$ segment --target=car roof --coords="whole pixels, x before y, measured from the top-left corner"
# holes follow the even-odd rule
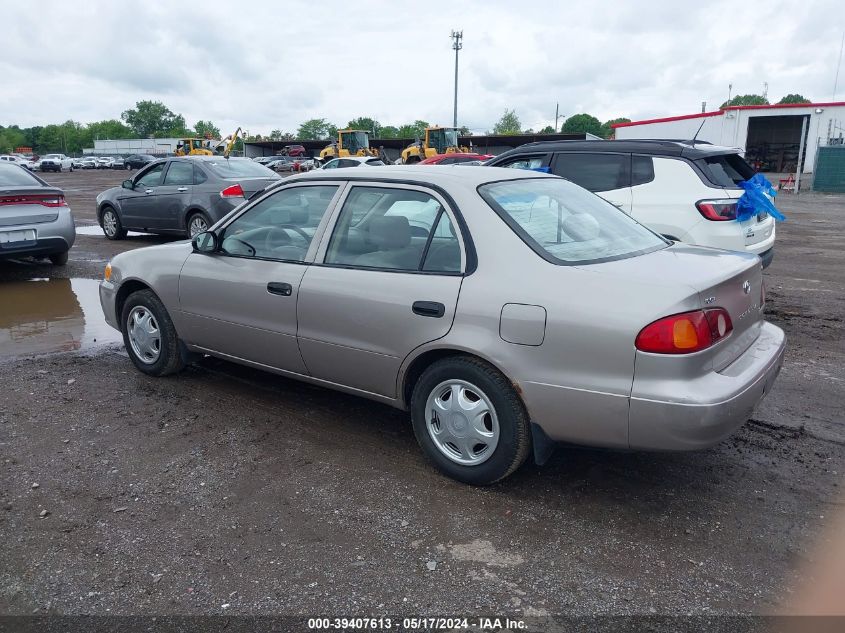
[[[562,151],[612,153],[618,152],[672,156],[681,156],[692,159],[702,158],[716,154],[737,153],[740,149],[713,145],[704,141],[653,139],[637,139],[635,140],[589,140],[567,141],[545,141],[529,143],[508,151],[499,156],[521,154],[531,152],[547,152]]]
[[[350,180],[412,182],[422,185],[429,184],[444,186],[457,186],[474,189],[482,184],[506,180],[515,180],[531,178],[557,178],[557,176],[528,170],[482,166],[464,166],[459,169],[453,169],[449,166],[418,165],[397,165],[373,166],[365,170],[350,169],[332,170],[317,170],[282,180],[281,183],[317,180]]]

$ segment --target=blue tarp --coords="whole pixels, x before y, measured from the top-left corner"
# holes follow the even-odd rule
[[[767,194],[773,198],[778,194],[771,184],[763,175],[758,173],[751,178],[737,184],[745,191],[738,201],[736,221],[745,221],[763,211],[767,212],[778,221],[785,221],[785,216],[779,212]]]

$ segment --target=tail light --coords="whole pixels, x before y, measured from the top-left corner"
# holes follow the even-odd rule
[[[45,195],[21,194],[23,195],[5,196],[0,196],[0,206],[4,206],[28,204],[39,204],[48,207],[64,207],[68,206],[63,195],[57,195],[53,194]]]
[[[228,198],[245,197],[244,192],[240,184],[235,184],[223,189],[220,193],[221,198]]]
[[[737,201],[732,199],[722,199],[720,200],[702,200],[696,203],[697,209],[704,218],[713,221],[721,221],[736,220]]]
[[[710,309],[693,311],[669,316],[658,320],[644,327],[636,338],[635,345],[639,351],[664,354],[683,354],[696,352],[707,348],[724,338],[732,331],[732,323],[728,312],[720,307]]]

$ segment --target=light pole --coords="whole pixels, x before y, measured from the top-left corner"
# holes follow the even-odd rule
[[[462,31],[455,31],[453,30],[450,37],[453,39],[452,47],[455,52],[455,66],[454,89],[454,100],[453,123],[453,127],[457,128],[457,104],[458,82],[458,58],[459,50],[463,47],[462,40],[463,36]]]

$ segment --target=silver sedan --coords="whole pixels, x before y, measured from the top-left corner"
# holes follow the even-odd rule
[[[458,170],[415,166],[315,172],[274,183],[188,243],[174,243],[119,254],[109,265],[99,291],[107,322],[122,332],[130,359],[141,372],[161,377],[178,371],[197,354],[209,354],[409,410],[416,438],[431,461],[448,476],[472,484],[490,484],[513,473],[531,454],[541,464],[557,441],[622,449],[693,450],[719,443],[743,424],[774,381],[783,360],[785,334],[763,318],[764,291],[759,257],[668,242],[600,198],[559,177],[510,169],[469,166]]]

